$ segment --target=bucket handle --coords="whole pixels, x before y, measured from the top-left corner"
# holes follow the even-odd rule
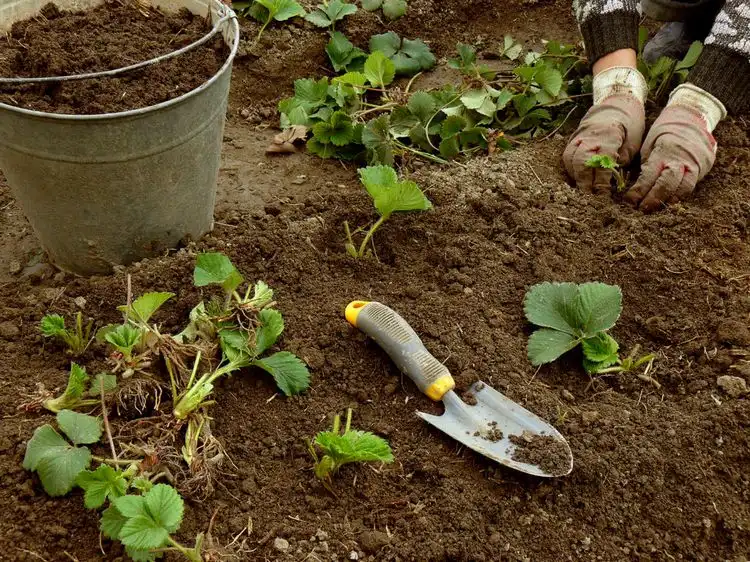
[[[229,12],[219,19],[210,32],[203,37],[188,45],[178,50],[144,61],[128,66],[116,69],[91,73],[51,77],[0,77],[0,85],[5,84],[18,84],[35,83],[58,82],[82,80],[114,76],[134,71],[146,67],[151,66],[181,55],[194,49],[204,44],[209,41],[222,30],[223,25],[231,19],[237,19],[237,15],[232,10],[226,10]]]

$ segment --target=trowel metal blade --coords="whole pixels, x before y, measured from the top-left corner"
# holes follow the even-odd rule
[[[443,399],[445,410],[444,415],[438,416],[417,412],[419,417],[470,448],[506,466],[534,476],[545,477],[564,476],[572,471],[573,457],[569,446],[562,435],[548,423],[482,382],[476,382],[467,393],[476,399],[476,405],[468,405],[453,391],[447,392]],[[525,431],[532,434],[552,436],[564,444],[568,454],[569,462],[567,470],[557,474],[549,474],[541,470],[538,466],[513,460],[512,456],[516,447],[508,438],[513,435],[522,435]],[[502,432],[502,438],[495,441],[487,438],[489,428],[496,428]]]

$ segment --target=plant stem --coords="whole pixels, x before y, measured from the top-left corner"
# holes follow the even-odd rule
[[[368,243],[377,229],[384,223],[389,216],[383,215],[368,231],[360,247],[358,254],[359,258],[364,257],[366,248]]]
[[[348,408],[347,411],[347,416],[345,428],[344,434],[348,433],[350,430],[353,412],[352,408]]]
[[[333,433],[334,433],[338,434],[340,429],[340,424],[341,420],[340,415],[336,414],[334,418],[333,429],[332,428]]]
[[[116,460],[92,455],[91,458],[96,461],[102,463],[110,464],[118,466],[130,465],[136,463],[140,463],[142,459],[122,459]]]
[[[192,385],[194,380],[198,369],[199,368],[202,352],[199,350],[196,355],[195,361],[194,362],[194,366],[187,386],[188,392]]]
[[[250,50],[254,49],[258,43],[262,35],[266,28],[269,24],[272,18],[270,16],[267,21],[262,25],[258,34],[257,35],[255,40],[251,46]]]
[[[169,358],[165,356],[164,358],[170,379],[171,387],[172,399],[173,403],[176,403],[178,397],[177,394],[176,381],[173,369],[172,364]]]
[[[101,402],[103,421],[108,440],[110,445],[112,454],[112,458],[115,463],[118,461],[118,457],[114,443],[108,418],[104,394],[104,383],[103,378],[100,378],[100,392]]]
[[[176,541],[170,536],[168,539],[169,544],[175,548],[192,562],[202,562],[202,557],[199,551],[197,553],[195,548],[190,549],[185,547]]]

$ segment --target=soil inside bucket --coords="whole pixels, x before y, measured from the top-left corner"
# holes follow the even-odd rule
[[[14,24],[6,41],[0,42],[0,76],[11,77],[63,76],[114,69],[135,64],[179,49],[203,37],[212,27],[205,17],[196,15],[184,8],[176,13],[165,13],[134,1],[106,3],[90,10],[79,12],[62,11],[52,3],[47,4],[38,15]],[[205,44],[189,52],[169,60],[123,76],[77,81],[21,85],[0,85],[0,101],[7,104],[45,112],[86,115],[126,111],[146,107],[176,98],[198,87],[212,77],[222,66],[228,55],[228,49],[220,35]]]

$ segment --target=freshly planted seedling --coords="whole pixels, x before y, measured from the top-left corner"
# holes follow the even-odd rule
[[[396,75],[403,76],[412,76],[422,71],[429,70],[435,66],[436,60],[428,46],[421,40],[402,39],[395,33],[391,31],[384,34],[371,36],[369,43],[369,47],[372,52],[380,51],[394,63]]]
[[[362,0],[362,6],[364,10],[372,12],[382,8],[383,14],[389,19],[394,20],[404,16],[408,8],[407,1],[405,0]]]
[[[90,465],[92,458],[89,448],[80,446],[98,442],[102,435],[101,422],[98,418],[63,409],[57,415],[57,422],[60,429],[70,442],[63,437],[50,425],[46,424],[36,429],[33,436],[28,442],[23,463],[23,468],[37,473],[46,492],[52,497],[66,495],[73,487],[79,475]]]
[[[623,192],[627,187],[625,177],[623,172],[615,159],[607,155],[594,155],[586,161],[585,166],[592,168],[596,168],[610,170],[615,178],[618,192]]]
[[[396,171],[390,166],[369,166],[359,170],[360,179],[371,197],[380,217],[367,231],[358,249],[354,244],[348,223],[344,223],[347,239],[346,250],[353,258],[360,258],[364,257],[368,246],[374,234],[391,215],[395,212],[428,210],[433,206],[415,182],[407,180],[399,181]]]
[[[304,17],[306,13],[303,7],[295,0],[256,0],[247,8],[246,13],[258,21],[262,24],[254,42],[253,47],[257,44],[268,25],[273,21],[285,21],[295,17]]]
[[[314,474],[330,489],[332,478],[343,465],[356,462],[377,462],[390,463],[394,460],[391,448],[386,440],[369,432],[351,429],[352,409],[349,407],[343,434],[340,427],[341,421],[339,414],[335,416],[332,430],[318,433],[310,446],[310,451],[315,461]],[[320,449],[320,458],[316,449]]]
[[[541,327],[532,334],[528,343],[528,356],[533,366],[551,362],[577,346],[582,345],[586,370],[592,372],[612,365],[617,361],[619,344],[606,332],[614,326],[622,311],[622,294],[619,287],[596,282],[578,285],[574,283],[551,283],[545,282],[532,287],[525,296],[524,309],[527,319],[534,324]]]
[[[76,316],[75,327],[70,330],[66,329],[65,320],[62,316],[56,314],[44,316],[41,321],[41,331],[44,337],[51,338],[56,338],[64,342],[68,347],[69,353],[76,356],[81,355],[86,349],[90,341],[90,335],[93,324],[93,321],[89,321],[84,327],[82,312],[78,312]]]
[[[335,25],[337,21],[341,21],[347,16],[356,13],[357,9],[356,5],[340,0],[324,0],[316,9],[306,15],[305,19],[311,23],[319,27],[330,27],[331,31],[335,31]]]
[[[204,559],[201,554],[203,535],[199,534],[193,547],[186,547],[176,541],[172,536],[180,528],[184,512],[184,501],[177,491],[171,486],[164,484],[156,484],[142,495],[125,495],[111,499],[111,505],[102,513],[101,530],[105,537],[119,541],[124,545],[129,556],[134,560],[153,560],[165,552],[173,551],[179,553],[192,562],[200,562]]]
[[[581,344],[584,368],[590,374],[602,374],[620,372],[629,372],[653,361],[654,355],[647,355],[636,359],[638,345],[625,360],[619,358],[619,344],[608,332],[616,323],[622,310],[622,295],[619,287],[595,282],[578,285],[573,283],[544,283],[533,286],[526,294],[524,309],[527,319],[534,324],[541,327],[532,334],[528,343],[528,356],[533,366],[551,362]],[[653,380],[645,374],[638,377],[646,380]]]
[[[194,272],[194,284],[199,287],[218,285],[224,290],[224,299],[211,301],[208,306],[201,302],[191,313],[191,324],[177,337],[183,342],[217,339],[222,352],[221,362],[216,367],[199,374],[201,370],[201,352],[197,353],[189,379],[182,392],[177,391],[177,382],[173,377],[174,415],[179,419],[185,419],[202,407],[213,403],[207,399],[213,390],[214,382],[221,377],[245,367],[254,366],[266,371],[273,377],[281,391],[288,396],[302,392],[309,386],[309,373],[304,363],[292,353],[283,351],[264,356],[265,352],[273,346],[283,332],[284,324],[281,313],[273,308],[273,291],[262,281],[248,286],[243,295],[237,291],[245,280],[227,257],[216,252],[198,255]]]
[[[113,391],[117,385],[116,376],[105,373],[99,373],[92,382],[84,368],[72,362],[66,390],[59,397],[45,400],[42,405],[47,409],[55,413],[65,410],[72,410],[99,405],[102,386],[105,393]]]

